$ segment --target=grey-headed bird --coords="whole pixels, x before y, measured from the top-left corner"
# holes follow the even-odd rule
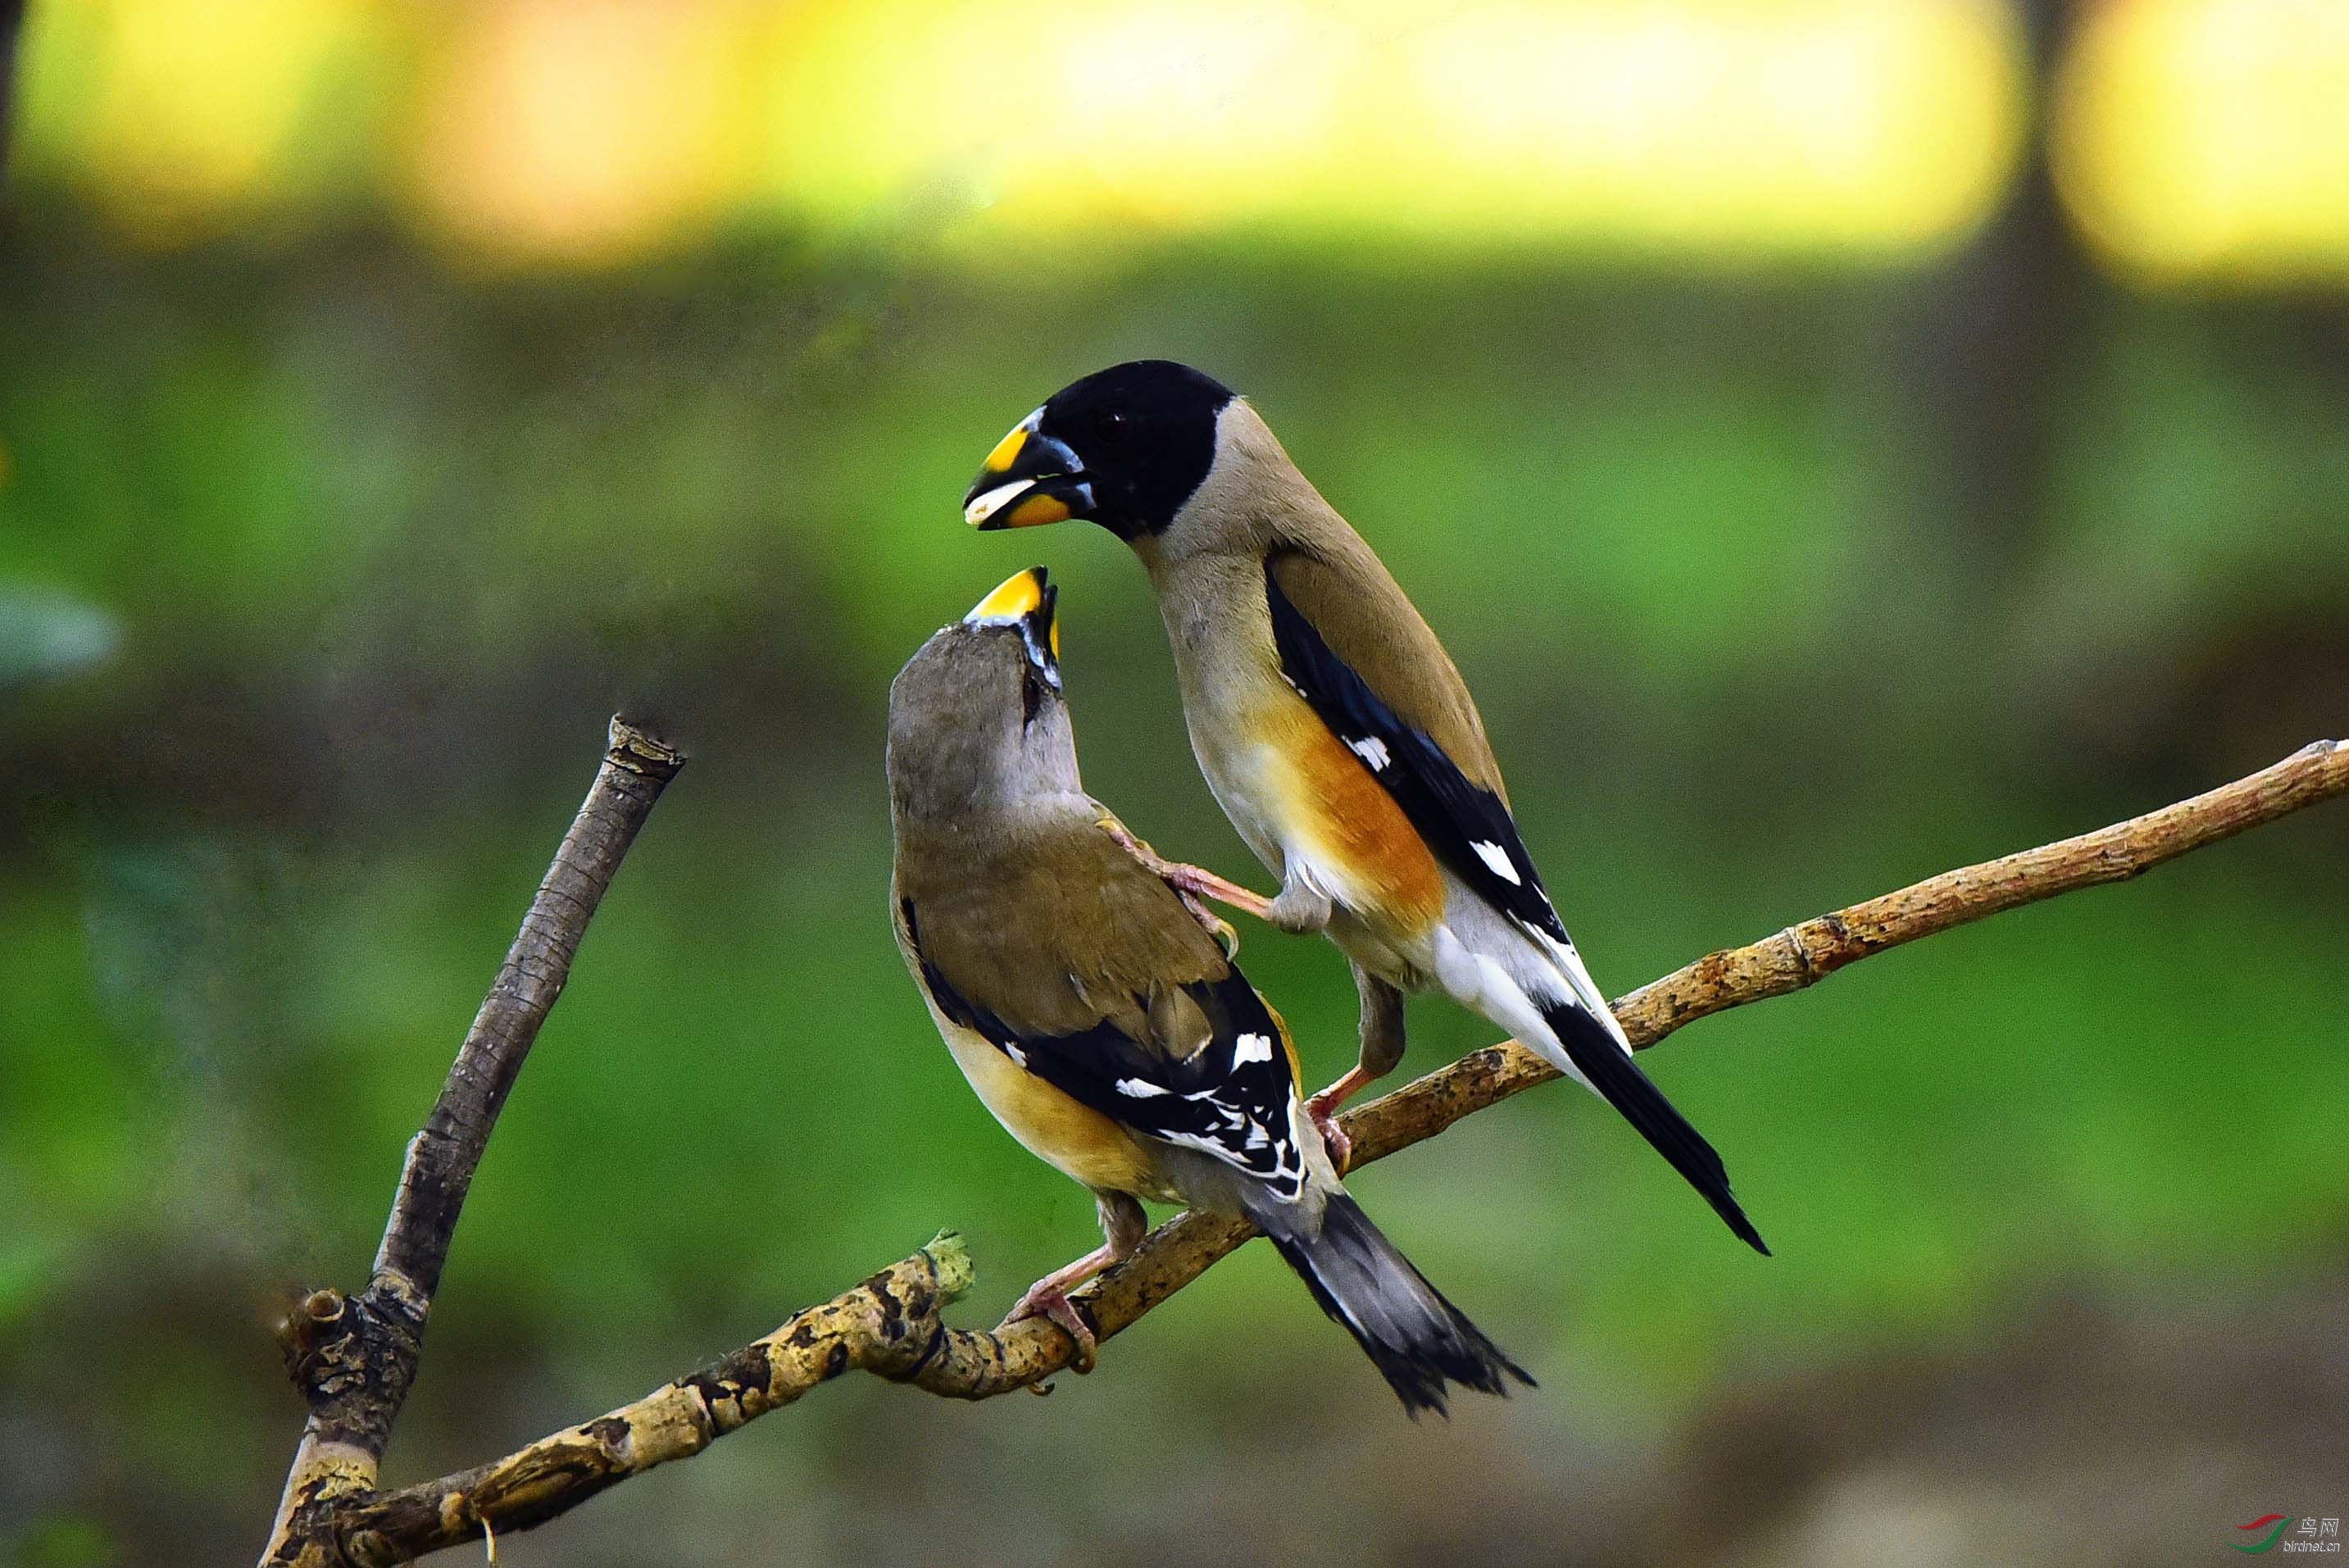
[[[990,452],[965,500],[966,521],[983,530],[1090,519],[1127,542],[1150,576],[1170,639],[1192,745],[1212,792],[1243,839],[1281,884],[1268,902],[1197,868],[1149,860],[1183,888],[1235,902],[1292,931],[1324,930],[1350,959],[1363,1005],[1358,1065],[1308,1104],[1344,1159],[1331,1116],[1348,1096],[1393,1068],[1403,1052],[1402,993],[1437,990],[1488,1019],[1614,1106],[1754,1250],[1768,1251],[1733,1197],[1720,1157],[1637,1065],[1628,1040],[1569,937],[1521,839],[1480,715],[1452,659],[1375,553],[1304,476],[1250,404],[1206,374],[1168,360],[1123,363],[1071,383],[1019,422]]]
[[[922,647],[891,686],[886,762],[895,842],[892,898],[898,943],[940,1033],[979,1098],[1025,1147],[1095,1193],[1105,1245],[1036,1282],[1010,1315],[1048,1315],[1078,1341],[1080,1367],[1091,1365],[1095,1334],[1066,1292],[1132,1251],[1144,1231],[1143,1199],[1242,1214],[1267,1233],[1328,1314],[1351,1333],[1411,1412],[1444,1408],[1448,1384],[1502,1394],[1507,1378],[1532,1381],[1419,1273],[1344,1190],[1299,1095],[1297,1058],[1283,1023],[1232,963],[1208,917],[1127,850],[1130,835],[1082,787],[1058,662],[1055,594],[1040,566],[1017,575]]]

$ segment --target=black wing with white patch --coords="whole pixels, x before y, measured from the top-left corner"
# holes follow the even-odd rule
[[[1180,988],[1211,1025],[1206,1043],[1190,1056],[1175,1056],[1138,1040],[1109,1020],[1078,1033],[1054,1035],[1023,1032],[964,996],[921,950],[914,904],[904,900],[901,911],[926,986],[947,1018],[984,1037],[1019,1066],[1134,1132],[1210,1155],[1264,1182],[1270,1194],[1284,1202],[1296,1200],[1303,1187],[1306,1163],[1294,1134],[1291,1112],[1298,1092],[1280,1030],[1266,1004],[1236,968],[1220,980],[1192,981]],[[1135,997],[1137,1011],[1151,1013],[1149,997]]]
[[[1283,591],[1268,562],[1265,579],[1276,648],[1284,676],[1388,792],[1440,860],[1471,888],[1516,920],[1565,942],[1568,939],[1506,807],[1497,794],[1471,782],[1430,735],[1405,722],[1339,656]]]

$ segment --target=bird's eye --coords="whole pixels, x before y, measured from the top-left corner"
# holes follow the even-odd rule
[[[1102,418],[1102,428],[1104,435],[1113,441],[1123,440],[1129,433],[1129,417],[1124,411],[1113,410],[1107,412]]]

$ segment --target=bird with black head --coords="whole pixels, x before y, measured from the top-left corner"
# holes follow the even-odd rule
[[[1235,902],[1291,931],[1323,931],[1350,957],[1362,1004],[1358,1064],[1309,1102],[1309,1112],[1344,1156],[1333,1112],[1352,1093],[1392,1069],[1403,1054],[1403,994],[1438,991],[1489,1020],[1609,1103],[1702,1194],[1732,1231],[1759,1252],[1768,1250],[1733,1194],[1722,1158],[1647,1075],[1570,937],[1524,843],[1478,710],[1448,652],[1369,545],[1306,478],[1249,402],[1205,372],[1168,360],[1138,360],[1095,373],[1058,391],[996,444],[965,499],[965,520],[983,531],[1088,519],[1128,543],[1153,584],[1171,644],[1192,746],[1213,794],[1244,840],[1281,884],[1269,900],[1243,893]],[[1160,871],[1189,890],[1228,898],[1232,886],[1198,868],[1157,862]]]

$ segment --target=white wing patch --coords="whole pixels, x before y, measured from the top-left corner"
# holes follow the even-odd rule
[[[1243,1152],[1270,1147],[1275,1157],[1268,1171],[1249,1163],[1229,1144],[1212,1137],[1174,1130],[1160,1130],[1152,1135],[1176,1146],[1191,1148],[1242,1168],[1264,1181],[1268,1195],[1282,1202],[1295,1202],[1304,1190],[1307,1174],[1303,1151],[1293,1138],[1274,1137],[1262,1124],[1252,1117],[1244,1119]]]
[[[1375,773],[1383,771],[1391,763],[1391,755],[1384,741],[1376,736],[1347,741],[1347,745]]]
[[[1480,840],[1473,842],[1472,848],[1479,857],[1494,873],[1513,886],[1522,886],[1522,879],[1504,848],[1496,843]]]
[[[1223,1078],[1201,1089],[1181,1093],[1180,1099],[1206,1114],[1213,1131],[1178,1127],[1164,1116],[1144,1129],[1165,1141],[1208,1154],[1262,1180],[1269,1197],[1288,1203],[1300,1197],[1307,1176],[1304,1151],[1294,1130],[1302,1105],[1275,1054],[1272,1034],[1254,1029],[1232,1036],[1230,1064]],[[1279,1075],[1280,1109],[1249,1102],[1276,1085],[1264,1080],[1260,1064],[1269,1064]],[[1115,1088],[1129,1093],[1129,1080],[1119,1080]]]
[[[1113,1087],[1122,1095],[1135,1098],[1164,1096],[1171,1092],[1164,1087],[1144,1080],[1133,1078],[1116,1079]]]

